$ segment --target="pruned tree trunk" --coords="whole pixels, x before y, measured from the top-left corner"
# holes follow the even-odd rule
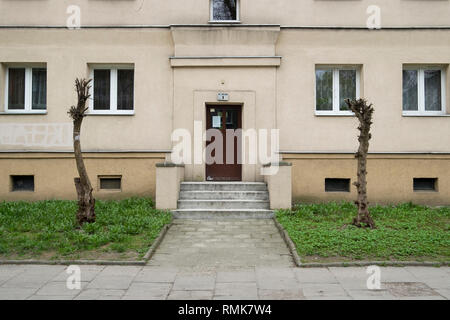
[[[92,194],[93,189],[90,182],[84,162],[81,150],[80,138],[81,136],[81,127],[83,119],[87,110],[86,103],[90,96],[89,92],[91,80],[81,79],[76,79],[75,83],[78,99],[77,106],[72,106],[68,112],[73,121],[73,140],[74,152],[79,178],[74,179],[76,189],[78,197],[78,205],[77,220],[80,226],[86,223],[95,222],[96,217],[95,212],[95,200]]]
[[[357,181],[353,183],[357,189],[358,197],[355,203],[358,207],[357,217],[353,219],[352,224],[358,227],[368,227],[374,229],[376,226],[369,212],[367,194],[367,158],[369,146],[369,141],[371,138],[370,130],[372,122],[372,117],[374,110],[372,104],[368,104],[366,100],[363,99],[353,100],[346,99],[345,102],[358,119],[359,123],[358,129],[360,132],[358,139],[359,143],[359,147],[355,156],[357,159]]]

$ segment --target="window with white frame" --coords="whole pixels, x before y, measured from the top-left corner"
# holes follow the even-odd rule
[[[90,112],[94,114],[134,114],[134,68],[130,66],[92,66],[91,76],[92,80],[91,91]]]
[[[443,68],[439,67],[427,67],[405,66],[403,69],[403,90],[402,94],[403,98],[403,115],[434,115],[445,114],[445,72]]]
[[[345,102],[345,99],[357,99],[360,95],[360,71],[358,67],[348,66],[350,67],[316,67],[316,114],[321,115],[333,115],[337,114],[350,115],[352,114]]]
[[[5,85],[5,106],[6,112],[31,113],[45,113],[47,106],[47,72],[46,67],[11,67],[13,66],[7,68]]]
[[[233,21],[234,22],[239,21],[239,0],[210,0],[210,20],[213,22],[219,21],[222,22],[229,22]]]

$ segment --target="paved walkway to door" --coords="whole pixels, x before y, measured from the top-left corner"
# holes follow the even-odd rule
[[[292,256],[274,223],[272,219],[234,220],[225,220],[221,221],[209,220],[180,220],[175,220],[155,254],[149,262],[149,266],[186,267],[200,269],[244,267],[294,267]]]

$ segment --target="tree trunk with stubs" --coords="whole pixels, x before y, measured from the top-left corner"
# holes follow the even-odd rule
[[[76,217],[79,225],[95,222],[96,218],[95,211],[95,200],[92,194],[93,190],[84,162],[81,149],[80,136],[81,138],[81,126],[87,110],[86,103],[90,96],[89,92],[91,80],[81,79],[76,79],[75,83],[78,99],[77,106],[72,106],[68,112],[73,121],[73,142],[75,159],[79,177],[74,179],[75,186],[78,198],[78,209]]]
[[[372,104],[368,104],[365,99],[352,100],[346,99],[345,101],[349,108],[355,115],[359,121],[358,129],[360,132],[358,139],[359,143],[359,147],[355,156],[357,160],[357,181],[353,183],[356,186],[358,195],[355,203],[359,209],[357,215],[353,220],[352,224],[358,227],[367,227],[373,229],[376,227],[369,211],[367,192],[367,158],[369,146],[369,140],[371,139],[371,135],[370,131],[372,123],[372,118],[374,110]]]

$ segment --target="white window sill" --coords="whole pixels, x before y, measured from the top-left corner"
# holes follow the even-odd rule
[[[317,111],[315,112],[315,116],[321,116],[338,117],[353,117],[355,116],[353,112],[325,112],[327,111],[323,112]]]
[[[85,114],[88,116],[134,116],[135,114],[134,110],[130,111],[124,112],[119,112],[101,111],[91,111]]]
[[[428,113],[430,114],[424,113],[402,113],[402,116],[405,117],[450,117],[450,114],[442,113]]]
[[[238,20],[211,20],[209,21],[208,22],[208,23],[213,24],[239,24],[242,22]]]
[[[0,115],[46,115],[47,113],[47,111],[45,110],[41,111],[8,111],[0,112]]]

